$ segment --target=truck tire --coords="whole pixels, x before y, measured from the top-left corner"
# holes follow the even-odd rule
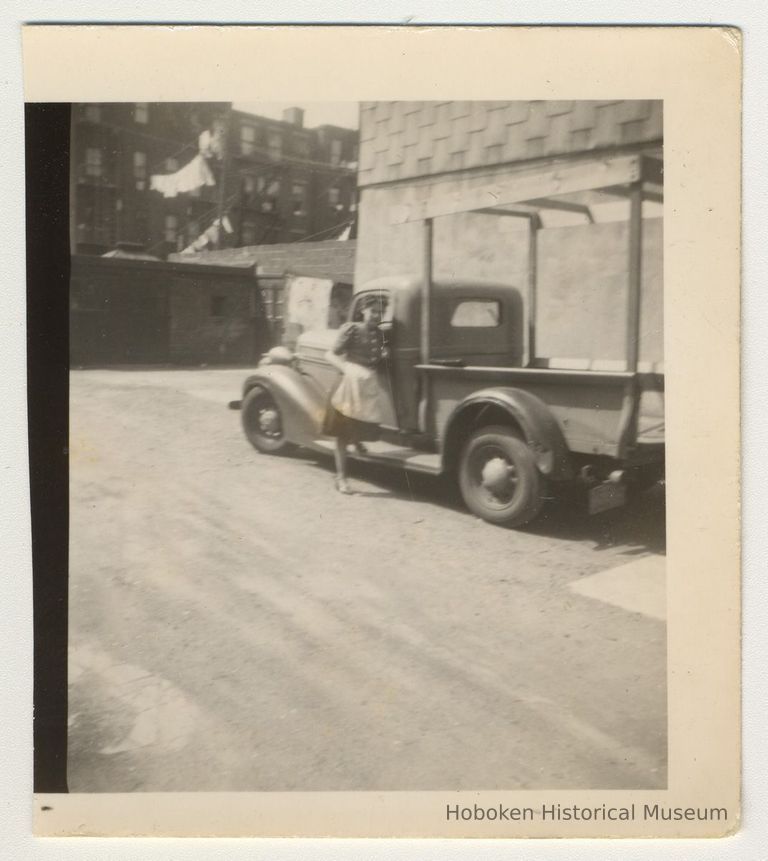
[[[476,431],[468,440],[463,448],[459,464],[459,485],[466,505],[474,514],[491,523],[513,527],[522,526],[535,518],[543,505],[547,482],[536,466],[533,454],[525,442],[505,426],[490,426]]]
[[[241,421],[244,432],[248,440],[258,451],[268,454],[287,454],[295,447],[284,438],[282,417],[278,406],[270,393],[259,387],[254,387],[246,395],[242,402],[241,409]]]

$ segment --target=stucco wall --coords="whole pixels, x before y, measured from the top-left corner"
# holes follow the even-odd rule
[[[628,223],[624,221],[541,230],[539,241],[539,256],[537,322],[537,354],[544,357],[553,357],[622,360],[625,356],[627,291]],[[663,293],[662,248],[663,224],[661,217],[643,221],[643,249],[640,360],[657,363],[663,361]]]

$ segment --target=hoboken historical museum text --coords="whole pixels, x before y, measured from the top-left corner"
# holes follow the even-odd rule
[[[673,807],[656,804],[631,804],[624,806],[587,806],[559,804],[543,804],[539,807],[512,807],[501,804],[489,806],[446,804],[446,818],[448,822],[471,821],[532,821],[538,819],[547,821],[728,821],[728,812],[726,807]]]

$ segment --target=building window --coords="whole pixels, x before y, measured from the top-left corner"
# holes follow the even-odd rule
[[[165,216],[164,223],[164,235],[165,241],[173,244],[176,243],[178,227],[178,219],[176,215],[169,214]]]
[[[292,147],[294,154],[300,158],[308,158],[310,154],[310,144],[308,139],[304,137],[298,137],[293,140]]]
[[[269,321],[279,323],[282,319],[283,315],[284,297],[284,287],[270,287],[265,284],[260,289],[265,315]]]
[[[136,123],[147,124],[149,117],[149,107],[148,103],[135,103],[134,108],[134,120]]]
[[[280,195],[281,187],[279,179],[266,179],[263,185],[263,198],[260,207],[262,212],[269,213],[276,211],[276,205]],[[259,186],[262,187],[262,176],[259,179]]]
[[[226,315],[227,311],[227,301],[225,296],[212,296],[210,306],[211,316],[218,317],[222,317]]]
[[[334,186],[328,189],[328,196],[329,204],[335,206],[339,204],[341,199],[341,192],[339,188]]]
[[[241,242],[243,246],[254,245],[256,244],[256,225],[250,222],[244,222],[242,226],[241,237]]]
[[[282,152],[282,135],[276,131],[271,131],[268,135],[267,145],[269,154],[272,158],[277,159],[281,158]]]
[[[469,300],[458,303],[451,318],[451,326],[463,328],[496,328],[500,323],[501,314],[500,303],[494,300],[485,301],[477,300]]]
[[[254,126],[244,125],[240,129],[240,150],[242,155],[249,155],[253,154],[255,150],[256,132]]]
[[[306,185],[302,183],[294,183],[291,190],[292,202],[292,213],[296,216],[302,216],[306,215]]]
[[[85,203],[81,210],[81,216],[83,220],[82,224],[78,226],[92,225],[95,220],[95,206],[91,203]]]
[[[86,148],[86,157],[85,172],[87,176],[96,177],[103,177],[103,151],[98,148]]]
[[[333,139],[331,142],[330,159],[332,165],[339,165],[341,161],[342,149],[342,141],[338,139]]]
[[[177,159],[173,157],[165,158],[164,166],[165,164],[165,171],[168,173],[173,173],[179,170],[179,164]]]
[[[84,113],[85,119],[91,122],[100,122],[101,118],[101,112],[100,105],[96,104],[87,104],[84,109]]]
[[[147,166],[146,157],[146,153],[138,151],[135,151],[133,155],[133,172],[137,190],[144,190],[146,186]]]

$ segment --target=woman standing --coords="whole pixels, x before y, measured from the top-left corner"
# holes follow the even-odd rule
[[[387,357],[387,351],[380,325],[386,306],[386,299],[380,295],[370,294],[362,299],[358,306],[363,316],[362,322],[351,322],[342,326],[334,346],[326,355],[327,360],[342,372],[341,380],[332,395],[323,427],[323,434],[336,437],[335,459],[336,471],[335,484],[338,491],[344,494],[352,493],[347,482],[347,446],[354,443],[361,453],[365,452],[363,441],[378,439],[384,414],[383,408],[385,395],[378,378],[378,368]]]

